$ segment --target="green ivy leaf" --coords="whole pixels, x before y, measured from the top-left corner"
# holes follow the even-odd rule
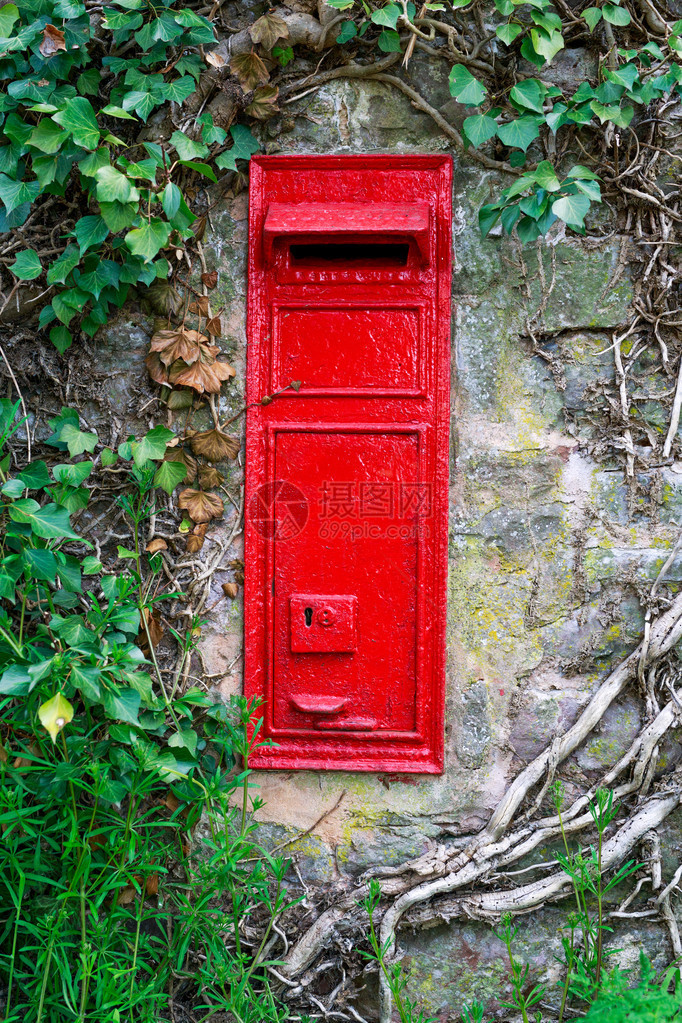
[[[464,132],[467,139],[474,147],[481,145],[493,137],[497,132],[498,125],[494,119],[488,116],[482,114],[468,117],[464,120],[463,125]]]
[[[605,20],[614,26],[624,27],[630,24],[631,20],[631,16],[627,10],[623,8],[610,3],[605,3],[602,8],[602,13]]]
[[[139,255],[147,262],[153,259],[163,247],[167,245],[172,230],[171,225],[157,218],[152,218],[150,222],[145,222],[139,227],[128,232],[125,237],[126,244],[133,255]]]
[[[464,65],[457,64],[452,67],[449,77],[449,86],[451,95],[464,105],[471,106],[479,106],[487,93],[486,87],[475,79]]]
[[[0,174],[0,197],[8,214],[24,204],[32,204],[41,192],[41,184],[37,181],[28,181],[30,182],[12,180],[4,174]]]
[[[86,273],[81,274],[79,281],[79,287],[93,294],[96,300],[99,300],[100,295],[104,288],[109,286],[117,288],[120,280],[120,265],[110,260],[98,260],[93,269]]]
[[[518,36],[523,30],[523,26],[515,23],[509,23],[496,28],[496,34],[499,39],[507,45],[510,45]]]
[[[498,127],[498,136],[505,145],[521,149],[525,152],[530,144],[539,136],[539,127],[542,122],[539,118],[531,116],[523,116]]]
[[[103,701],[104,710],[108,717],[135,725],[138,724],[138,715],[141,701],[140,694],[135,690],[128,687],[115,691],[108,691],[104,694]]]
[[[77,221],[73,232],[78,242],[81,256],[91,248],[97,246],[106,239],[109,233],[109,229],[102,217],[94,215],[90,215],[81,218]]]
[[[549,192],[558,191],[561,187],[554,168],[549,161],[541,161],[534,172],[535,180],[539,186]]]
[[[139,441],[133,442],[131,446],[133,459],[138,468],[144,465],[150,460],[161,460],[165,454],[168,443],[175,438],[175,433],[160,425],[155,427],[150,431]]]
[[[69,132],[55,124],[51,118],[45,116],[33,130],[29,136],[28,143],[35,148],[46,154],[51,155],[57,152],[61,147],[64,142],[69,136]]]
[[[46,463],[41,460],[30,463],[20,472],[18,477],[27,489],[42,489],[50,484],[51,481],[47,469]]]
[[[495,226],[500,217],[500,208],[498,204],[486,204],[479,209],[478,220],[479,218],[479,228],[483,236],[486,237],[491,229]]]
[[[170,182],[165,186],[162,195],[161,200],[164,212],[170,221],[175,216],[179,209],[182,198],[182,194],[177,185]]]
[[[536,79],[528,79],[519,83],[512,88],[510,94],[510,99],[520,107],[530,109],[542,114],[543,112],[543,102],[547,93],[547,88],[543,83]]]
[[[181,160],[191,160],[203,157],[207,155],[209,151],[207,146],[203,143],[194,141],[188,138],[182,131],[175,130],[170,138],[170,144],[174,146],[178,155]]]
[[[38,256],[34,249],[27,249],[18,253],[14,263],[8,267],[16,277],[21,280],[32,280],[38,277],[42,273],[43,269]]]
[[[384,29],[378,37],[377,44],[380,50],[387,53],[396,52],[401,52],[400,36],[398,32],[390,29]]]
[[[402,12],[398,4],[394,3],[389,3],[384,7],[374,11],[371,16],[371,21],[375,24],[394,30],[396,29],[398,19]]]
[[[251,155],[261,147],[247,126],[241,125],[234,125],[229,129],[234,143],[232,148],[227,152],[220,154],[215,161],[216,166],[221,169],[232,170],[237,170],[236,162],[238,159],[249,160]]]
[[[19,11],[16,5],[12,3],[8,3],[0,8],[0,36],[4,39],[8,39],[14,24],[19,18]]]
[[[100,203],[100,214],[104,222],[112,232],[117,233],[122,230],[130,227],[133,223],[138,213],[138,203],[127,203],[125,204],[117,202],[105,203]]]
[[[98,201],[127,203],[139,200],[139,191],[131,183],[127,176],[111,166],[103,166],[97,170],[95,175],[97,183],[96,191]]]
[[[576,228],[583,228],[584,218],[590,207],[590,199],[586,196],[581,194],[563,196],[552,203],[552,211],[556,216],[564,221],[569,227]]]
[[[78,264],[80,260],[80,254],[77,246],[70,243],[56,261],[49,266],[47,273],[47,283],[51,285],[58,283],[65,283],[70,273]]]
[[[16,522],[29,525],[34,535],[44,539],[59,538],[68,538],[77,540],[81,539],[71,528],[68,512],[63,508],[53,503],[47,505],[41,508],[37,502],[29,498],[16,501],[8,507],[8,513],[11,519]]]
[[[53,552],[45,549],[25,549],[24,556],[29,567],[29,570],[34,577],[43,581],[55,582],[57,572],[57,561]]]
[[[163,461],[157,470],[154,477],[154,486],[161,488],[170,495],[177,485],[185,478],[187,471],[187,466],[179,462],[167,461]]]
[[[357,27],[353,21],[347,20],[342,23],[340,30],[336,38],[336,42],[341,45],[345,44],[357,36]]]
[[[73,423],[71,420],[67,420],[61,427],[59,431],[58,439],[62,444],[66,443],[70,456],[74,457],[87,451],[93,452],[98,440],[96,433],[87,433],[80,430],[78,425]]]
[[[51,328],[48,336],[61,355],[72,345],[73,337],[67,326],[60,324]]]
[[[66,100],[64,109],[53,115],[53,119],[70,132],[77,145],[89,150],[95,149],[99,143],[100,131],[94,111],[89,101],[83,97],[78,97]]]
[[[602,18],[602,13],[600,9],[596,7],[590,7],[582,11],[581,15],[586,21],[591,33]]]

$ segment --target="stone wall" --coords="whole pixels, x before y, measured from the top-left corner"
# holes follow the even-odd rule
[[[421,854],[440,837],[473,833],[485,823],[511,778],[579,714],[607,670],[640,636],[643,623],[636,587],[651,583],[668,554],[682,502],[682,477],[665,468],[647,481],[648,498],[629,508],[621,471],[590,458],[595,379],[613,377],[610,331],[627,321],[631,292],[617,234],[604,243],[555,235],[546,243],[523,250],[500,235],[480,239],[476,212],[500,184],[495,175],[455,153],[450,536],[446,756],[443,776],[294,772],[259,773],[254,779],[266,804],[260,815],[276,840],[287,839],[305,883],[323,890],[330,881]],[[430,119],[387,85],[341,80],[293,103],[263,131],[266,152],[448,152],[449,146]],[[507,982],[500,944],[485,924],[455,924],[399,937],[414,992],[443,1019],[459,1019],[460,998],[494,993]],[[240,406],[244,387],[247,215],[246,191],[214,207],[204,244],[208,266],[220,273],[214,304],[223,303],[224,351],[237,370],[236,381],[226,389],[222,411]],[[223,695],[241,690],[242,602],[219,601],[229,561],[240,556],[239,538],[227,551],[212,584],[216,603],[204,627],[201,648],[205,667]],[[597,780],[603,767],[614,763],[638,731],[642,707],[634,694],[613,705],[596,733],[561,772],[570,794]],[[120,382],[106,385],[119,397],[142,370],[147,338],[144,317],[123,343],[129,359],[121,366],[121,327],[111,327],[109,352]],[[537,912],[522,925],[522,947],[542,969],[551,970],[560,910]],[[455,122],[461,113],[449,98],[444,67],[421,67],[431,102]],[[644,939],[660,964],[670,955],[654,925],[617,934],[626,960]],[[216,544],[229,535],[237,515],[241,466],[232,463],[227,487],[237,500],[211,538]],[[680,829],[670,820],[664,850],[672,866],[682,841]],[[669,771],[680,758],[680,744],[669,740],[660,759],[659,771]],[[545,340],[541,358],[527,333],[528,321]],[[373,1014],[371,987],[362,1011]],[[552,859],[552,849],[541,849],[540,858]]]

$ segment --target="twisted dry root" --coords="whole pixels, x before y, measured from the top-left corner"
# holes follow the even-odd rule
[[[393,954],[396,930],[404,918],[413,926],[457,918],[496,919],[502,912],[527,912],[565,894],[572,881],[562,870],[516,889],[483,893],[472,891],[452,896],[484,877],[495,879],[495,871],[518,861],[539,845],[560,834],[561,824],[558,816],[527,822],[510,831],[518,810],[539,784],[544,795],[555,768],[586,740],[611,704],[637,675],[639,665],[650,667],[671,651],[682,635],[682,593],[659,619],[651,624],[646,648],[642,642],[604,681],[574,725],[554,741],[513,780],[486,826],[474,837],[440,844],[418,859],[372,873],[381,877],[383,898],[390,901],[381,921],[381,940]],[[637,792],[650,780],[659,742],[675,722],[680,704],[674,691],[670,701],[638,736],[626,753],[599,783],[611,787],[629,769],[630,777],[613,788],[617,800]],[[605,870],[619,863],[680,804],[682,793],[674,780],[639,804],[602,849]],[[315,960],[342,919],[357,913],[358,901],[368,892],[368,876],[351,892],[344,892],[302,935],[285,958],[282,974],[288,979],[300,976]],[[587,807],[595,789],[580,796],[562,815],[565,832],[571,834],[589,827],[592,819]],[[390,1023],[391,999],[385,980],[381,987],[381,1022]],[[670,930],[668,888],[656,905],[664,903],[662,915]]]

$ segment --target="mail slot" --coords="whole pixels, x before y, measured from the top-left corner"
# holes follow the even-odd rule
[[[342,156],[265,156],[252,158],[250,188],[247,402],[252,405],[247,414],[245,522],[245,687],[247,695],[263,697],[263,736],[273,744],[260,747],[251,760],[252,767],[438,773],[442,771],[447,551],[451,240],[451,160],[442,156]]]

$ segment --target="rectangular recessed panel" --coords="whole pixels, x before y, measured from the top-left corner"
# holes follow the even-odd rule
[[[284,386],[294,379],[302,381],[302,390],[332,391],[376,388],[379,392],[402,391],[417,392],[419,385],[420,332],[420,310],[416,308],[328,308],[308,309],[284,307],[276,311],[274,360],[277,371],[274,389]]]
[[[384,730],[411,732],[415,729],[418,531],[413,513],[400,501],[401,484],[410,485],[419,477],[419,434],[406,432],[276,432],[275,472],[305,494],[310,516],[299,534],[275,545],[274,586],[274,729],[315,731]],[[346,639],[352,628],[354,641],[340,644],[347,652],[324,652],[325,641],[311,642],[307,651],[300,650],[305,632],[337,631]],[[309,701],[312,693],[321,701],[317,712]],[[308,630],[305,624],[306,607],[312,622]],[[352,594],[334,599],[334,594]],[[336,714],[328,709],[339,705]]]

